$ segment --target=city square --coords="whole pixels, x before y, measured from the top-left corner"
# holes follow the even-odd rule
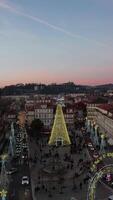
[[[0,200],[113,200],[113,0],[108,0],[29,0],[0,0]]]
[[[33,124],[36,126],[31,125],[31,129],[29,125],[27,116],[25,112],[19,112],[17,120],[17,125],[11,122],[10,131],[11,129],[11,134],[9,138],[9,145],[6,149],[6,155],[2,159],[1,181],[2,180],[1,185],[1,194],[3,194],[5,199],[9,198],[18,199],[27,199],[42,200],[51,199],[55,200],[59,199],[64,200],[69,200],[73,199],[80,200],[91,200],[95,199],[98,200],[102,199],[107,200],[109,196],[113,194],[113,190],[111,185],[112,178],[106,179],[106,182],[103,178],[104,176],[107,177],[111,170],[111,174],[112,174],[112,149],[108,143],[106,137],[102,135],[95,122],[90,119],[92,114],[90,111],[90,117],[87,113],[87,118],[84,114],[84,111],[79,111],[76,115],[75,126],[71,129],[67,128],[63,112],[64,108],[64,101],[58,100],[55,111],[53,123],[50,134],[45,134],[41,132],[38,136],[33,136],[33,131],[39,131],[36,129],[39,122]],[[99,171],[104,167],[110,166],[111,164],[111,168],[105,171],[105,176],[104,174],[98,178],[97,183],[95,182],[91,184],[91,180],[93,180],[93,176],[98,175]],[[23,173],[24,177],[29,177],[30,185],[22,187],[20,179]],[[22,141],[21,150],[17,151],[18,137],[20,142]],[[12,171],[6,171],[12,167]],[[26,148],[28,149],[28,153],[26,155]],[[79,117],[83,121],[78,121]],[[90,196],[94,195],[94,197]],[[45,109],[46,107],[42,108]],[[17,159],[14,161],[12,160]]]

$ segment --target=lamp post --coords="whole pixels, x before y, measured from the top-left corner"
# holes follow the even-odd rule
[[[104,147],[105,149],[105,135],[103,134],[102,133],[101,138],[100,151],[100,153],[104,153],[105,151]]]
[[[94,128],[93,127],[94,125],[92,121],[91,126],[91,139],[93,143],[94,141]]]
[[[15,140],[15,134],[14,125],[12,121],[11,126],[11,133],[13,145],[15,146],[16,141]]]
[[[95,134],[94,141],[96,146],[100,145],[99,144],[97,132],[98,127],[99,126],[95,125]]]
[[[9,147],[8,152],[9,156],[13,157],[14,155],[13,143],[13,139],[11,135],[9,138]]]
[[[87,132],[90,132],[90,122],[86,116],[86,121],[85,125],[87,129]]]

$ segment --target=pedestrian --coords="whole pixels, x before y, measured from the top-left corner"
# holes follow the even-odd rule
[[[45,189],[45,187],[46,186],[42,185],[42,189]]]
[[[80,189],[82,189],[82,183],[80,181]]]
[[[41,189],[38,187],[39,186],[35,187],[35,192],[37,192]]]
[[[67,169],[69,169],[69,164],[67,164]]]
[[[73,164],[71,164],[71,169],[73,169]]]
[[[77,188],[76,184],[74,183],[72,190],[76,190]]]

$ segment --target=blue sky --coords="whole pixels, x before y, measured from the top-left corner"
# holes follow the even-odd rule
[[[44,82],[44,83],[73,81],[79,84],[91,84],[93,85],[113,82],[113,8],[113,0],[69,0],[23,0],[14,0],[10,1],[0,0],[0,67],[1,71],[0,76],[0,84],[1,86],[23,82]]]

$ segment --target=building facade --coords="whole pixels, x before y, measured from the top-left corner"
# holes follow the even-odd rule
[[[51,129],[53,124],[56,108],[57,103],[57,99],[47,98],[46,98],[42,96],[42,98],[40,98],[33,100],[27,100],[25,106],[26,114],[28,123],[30,124],[34,119],[40,119],[43,123],[45,128],[50,129]],[[75,111],[75,104],[69,104],[64,103],[63,110],[64,116],[68,129],[70,129],[74,127]]]
[[[101,131],[102,132],[106,134],[106,136],[107,136],[113,139],[113,105],[109,104],[88,104],[87,107],[87,119],[90,120],[92,121],[90,122],[95,122],[99,127]]]

